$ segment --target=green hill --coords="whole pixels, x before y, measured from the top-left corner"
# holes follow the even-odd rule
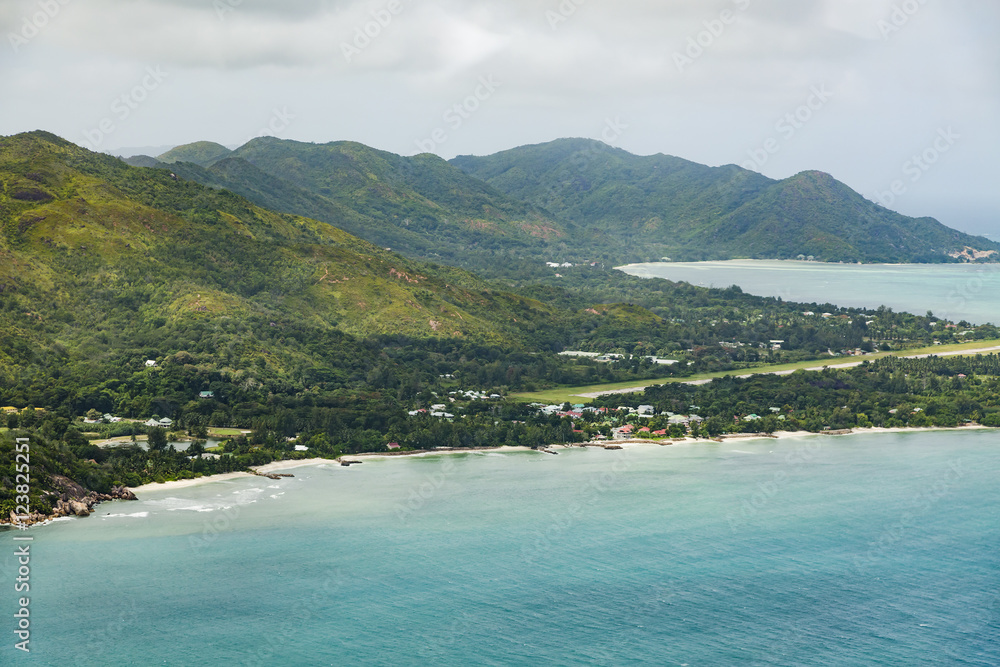
[[[667,155],[637,156],[594,140],[568,139],[510,150],[484,157],[461,156],[448,163],[432,155],[403,157],[352,142],[314,144],[260,137],[221,157],[215,156],[208,141],[177,148],[167,155],[179,160],[168,167],[181,177],[241,194],[261,206],[325,221],[382,247],[394,248],[407,256],[469,268],[485,275],[521,279],[541,276],[542,261],[621,263],[670,257],[674,260],[813,257],[821,261],[904,262],[945,262],[968,247],[981,251],[1000,250],[996,243],[952,230],[930,218],[909,218],[872,203],[828,175],[809,171],[779,182],[733,165],[714,168]],[[154,167],[146,159],[131,164]]]
[[[535,207],[511,198],[479,180],[471,178],[434,155],[403,157],[352,142],[336,142],[319,145],[261,137],[236,150],[232,156],[247,161],[263,172],[355,213],[356,220],[330,221],[381,245],[397,248],[418,257],[474,267],[491,257],[540,257],[547,245],[567,240],[573,226],[559,222]]]
[[[168,164],[179,162],[189,162],[204,166],[208,166],[230,154],[231,150],[217,143],[206,141],[201,141],[180,146],[168,151],[157,158],[160,162]]]
[[[525,146],[484,157],[459,156],[450,163],[512,196],[548,210],[558,218],[571,220],[600,240],[612,256],[654,260],[666,255],[674,259],[789,258],[812,255],[820,261],[903,262],[953,261],[949,255],[970,247],[980,250],[1000,250],[999,244],[947,228],[932,218],[908,218],[872,203],[826,174],[809,171],[779,182],[733,165],[713,168],[666,155],[637,156],[594,140],[564,139],[544,144]]]
[[[236,192],[265,207],[325,221],[382,247],[389,247],[415,258],[481,270],[491,274],[524,275],[552,257],[552,252],[566,252],[571,245],[578,244],[580,233],[568,222],[559,221],[540,209],[510,197],[432,155],[403,157],[351,142],[312,144],[264,137],[252,141],[211,164],[198,164],[196,160],[159,165],[129,161],[138,166],[165,166],[184,178]],[[571,255],[575,259],[586,259],[584,255]]]
[[[213,382],[238,383],[259,402],[261,386],[282,395],[321,386],[326,390],[427,386],[463,367],[475,386],[522,386],[530,382],[569,384],[583,379],[618,380],[656,372],[638,362],[619,367],[584,365],[569,369],[551,354],[565,349],[656,356],[690,355],[684,373],[757,362],[759,354],[719,347],[719,340],[738,340],[754,349],[774,338],[787,339],[784,352],[804,359],[830,349],[857,348],[867,337],[853,313],[818,325],[802,314],[803,310],[839,312],[833,305],[799,305],[745,295],[737,289],[707,290],[661,281],[643,281],[587,264],[561,269],[566,275],[537,284],[509,281],[499,287],[463,270],[408,259],[323,222],[268,210],[218,186],[235,177],[274,185],[274,178],[241,158],[227,158],[210,169],[178,162],[174,170],[131,167],[117,158],[84,150],[51,134],[36,132],[0,139],[0,404],[76,405],[145,415],[144,405],[162,393],[175,405],[185,392],[151,382],[143,362],[181,357],[188,389]],[[897,342],[928,339],[932,331],[923,319],[889,313],[867,317]],[[348,220],[353,210],[284,181],[288,190],[271,190],[306,207],[327,207],[330,216]],[[184,179],[186,173],[198,173],[216,188]],[[449,194],[453,202],[472,195]],[[444,163],[431,158],[432,170]]]
[[[113,157],[91,153],[50,134],[37,132],[0,139],[0,392],[7,403],[48,394],[53,375],[77,386],[99,386],[102,373],[120,377],[119,369],[140,369],[144,360],[184,351],[213,372],[247,373],[247,369],[270,369],[272,376],[328,374],[359,359],[350,336],[359,339],[385,334],[423,338],[463,338],[496,346],[521,341],[536,319],[548,317],[552,310],[537,302],[495,291],[467,272],[413,262],[321,222],[265,210],[238,196],[177,178],[167,171],[134,168]]]
[[[269,174],[242,158],[231,157],[220,160],[207,169],[193,163],[180,162],[168,165],[155,161],[151,164],[145,160],[130,158],[125,161],[134,166],[167,168],[181,178],[197,182],[214,188],[225,189],[241,195],[263,207],[323,221],[382,247],[405,249],[406,254],[412,257],[442,259],[442,250],[447,250],[449,239],[437,244],[432,236],[409,229],[406,225],[398,226],[386,221],[382,217],[363,214],[341,203],[313,193],[282,178]],[[463,265],[462,256],[457,249],[449,255],[452,264]]]

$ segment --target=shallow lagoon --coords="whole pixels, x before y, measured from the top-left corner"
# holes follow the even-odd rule
[[[899,311],[923,314],[930,310],[937,316],[956,321],[965,320],[975,324],[1000,323],[1000,264],[861,265],[769,260],[733,260],[713,262],[632,264],[618,268],[629,274],[642,277],[656,277],[710,287],[727,287],[738,284],[746,293],[764,296],[780,297],[787,301],[873,308],[885,305]]]

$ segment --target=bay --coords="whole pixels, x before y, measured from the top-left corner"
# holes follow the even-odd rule
[[[297,468],[289,480],[243,477],[142,493],[140,501],[102,504],[94,515],[33,528],[31,571],[32,653],[13,649],[14,532],[0,534],[0,580],[8,591],[0,599],[0,615],[8,621],[0,663],[14,665],[709,665],[1000,665],[1000,435],[985,431],[879,434],[634,447],[623,450],[572,449],[555,456],[536,452],[476,453],[368,461],[349,468],[328,464]]]
[[[724,288],[735,284],[753,295],[776,297],[788,301],[874,309],[884,305],[893,309],[922,315],[931,310],[936,316],[958,322],[964,320],[974,324],[1000,323],[1000,264],[942,264],[864,265],[775,260],[731,260],[706,262],[633,264],[617,268],[631,275],[687,282],[699,286]]]

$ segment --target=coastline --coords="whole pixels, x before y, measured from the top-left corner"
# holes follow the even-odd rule
[[[836,437],[872,434],[972,431],[1000,430],[975,424],[956,427],[879,427],[815,433],[806,431],[777,431],[771,434],[740,433],[723,435],[719,439],[686,437],[681,439],[645,440],[636,438],[620,441],[611,440],[553,444],[534,450],[528,447],[464,448],[391,452],[374,452],[345,455],[339,459],[316,458],[276,461],[252,468],[258,473],[266,474],[291,470],[302,467],[325,464],[341,465],[341,460],[387,460],[414,457],[438,456],[482,452],[509,453],[536,451],[542,453],[543,449],[605,448],[609,446],[625,448],[652,446],[666,446],[688,444],[699,444],[774,439],[780,440],[815,436]],[[149,484],[130,488],[133,493],[187,488],[205,483],[255,476],[252,472],[232,472],[191,479]]]
[[[319,458],[301,459],[287,459],[252,467],[253,472],[241,471],[202,476],[197,478],[156,483],[150,483],[136,487],[130,487],[129,490],[137,494],[143,492],[181,489],[207,483],[276,473],[314,465],[331,464],[341,467],[343,460],[386,460],[400,458],[433,456],[479,452],[499,452],[506,453],[536,451],[526,447],[512,447],[504,446],[496,448],[467,448],[389,452],[374,452],[345,455],[338,459]]]
[[[539,453],[555,454],[554,449],[566,450],[576,448],[599,448],[609,450],[620,450],[638,447],[661,447],[677,445],[736,443],[754,440],[779,440],[809,437],[835,437],[872,434],[877,435],[896,433],[995,431],[1000,433],[1000,429],[974,424],[956,427],[875,427],[814,433],[806,431],[778,431],[771,434],[741,433],[724,435],[717,438],[696,438],[688,437],[677,439],[647,440],[639,439],[591,441],[579,443],[552,444],[534,450],[528,447],[466,448],[396,452],[388,453],[382,452],[362,453],[334,459],[320,458],[281,460],[255,467],[252,472],[239,471],[160,483],[151,483],[135,487],[121,488],[135,494],[156,491],[170,491],[198,486],[203,484],[257,476],[316,465],[333,464],[339,467],[345,467],[342,462],[345,458],[361,463],[358,459],[379,460],[486,452],[509,453],[535,451]],[[50,515],[31,522],[32,525],[45,525],[63,515]],[[16,527],[7,517],[0,517],[0,529]]]

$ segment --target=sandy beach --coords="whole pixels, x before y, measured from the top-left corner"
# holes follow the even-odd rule
[[[753,440],[800,438],[805,437],[839,437],[868,434],[911,433],[938,431],[960,431],[999,430],[979,425],[969,425],[954,428],[936,427],[906,428],[888,428],[876,427],[851,430],[847,432],[814,433],[803,431],[777,431],[772,434],[728,434],[721,437],[721,442],[743,442]],[[718,443],[719,440],[686,437],[681,439],[648,440],[634,439],[623,441],[612,440],[550,445],[545,449],[572,449],[584,446],[590,448],[620,447],[624,449],[651,446],[662,447],[674,445]],[[348,460],[386,460],[402,458],[490,452],[507,453],[536,451],[529,448],[519,447],[482,448],[476,449],[470,448],[390,453],[363,453],[344,456]],[[151,483],[130,489],[137,495],[144,492],[182,489],[206,483],[255,476],[248,472],[234,472],[162,483]],[[253,468],[259,473],[265,474],[291,470],[302,467],[326,464],[340,465],[340,460],[319,458],[277,461]]]
[[[216,475],[206,476],[197,478],[165,482],[163,483],[151,483],[129,489],[134,493],[138,494],[142,492],[151,491],[171,490],[191,487],[205,483],[223,481],[243,477],[248,477],[253,476],[249,473],[245,472],[233,472]]]
[[[342,456],[346,460],[385,460],[406,457],[436,456],[454,454],[465,454],[479,452],[525,452],[533,450],[526,447],[499,447],[501,448],[455,449],[390,453],[362,453]],[[198,478],[147,484],[129,489],[137,494],[144,492],[171,490],[187,488],[210,482],[216,482],[239,478],[257,476],[249,472],[232,472],[215,475],[204,476]],[[282,472],[302,467],[326,464],[340,465],[340,460],[319,458],[287,460],[276,461],[252,468],[258,473],[265,474]]]
[[[336,459],[313,458],[309,459],[276,461],[260,466],[253,467],[257,472],[265,474],[285,471],[301,467],[325,464],[340,464]]]
[[[380,460],[397,458],[402,457],[415,457],[434,456],[454,454],[465,454],[479,452],[492,452],[507,453],[533,451],[531,448],[519,446],[505,446],[497,448],[468,448],[433,450],[411,451],[403,451],[392,453],[363,453],[345,456],[350,460],[355,459],[373,459]]]

